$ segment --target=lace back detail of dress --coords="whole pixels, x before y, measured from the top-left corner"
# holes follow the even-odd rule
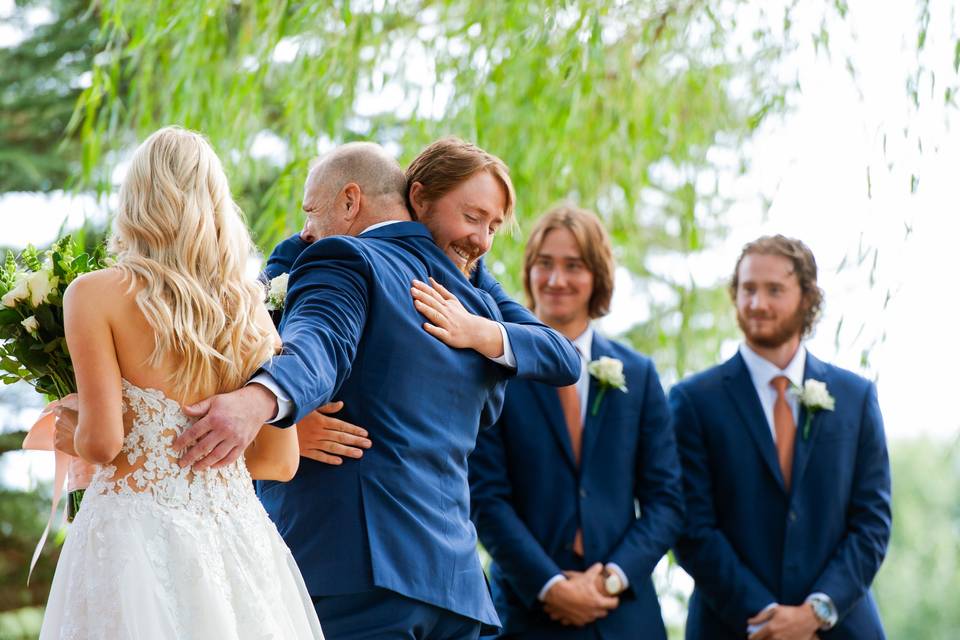
[[[207,469],[195,472],[178,464],[179,454],[172,449],[172,442],[194,422],[183,413],[179,405],[157,389],[140,388],[123,379],[124,419],[125,435],[120,455],[113,462],[98,469],[87,491],[87,495],[110,494],[133,496],[145,494],[163,507],[187,509],[194,512],[217,514],[226,510],[234,510],[249,503],[248,497],[251,478],[241,457],[236,463],[217,469]]]

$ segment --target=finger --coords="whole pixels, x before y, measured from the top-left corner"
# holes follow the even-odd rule
[[[203,437],[189,447],[180,458],[179,463],[181,467],[187,467],[195,464],[200,460],[204,458],[212,452],[214,448],[219,445],[222,439],[212,432],[208,432]]]
[[[176,451],[182,450],[197,442],[211,431],[212,427],[207,420],[201,419],[192,426],[183,432],[172,444],[172,448]]]
[[[231,443],[224,440],[219,440],[211,450],[207,455],[203,456],[191,466],[195,470],[202,470],[207,468],[217,466],[235,446]]]
[[[219,454],[220,447],[225,447],[226,453],[216,462],[210,465],[210,468],[222,468],[230,465],[237,461],[243,452],[243,448],[238,446],[234,446],[231,448],[225,443],[213,451],[209,457]]]
[[[338,465],[342,464],[343,460],[336,456],[330,455],[322,451],[315,449],[301,449],[301,456],[323,463],[331,465]]]
[[[455,296],[448,291],[445,287],[438,282],[432,277],[430,277],[430,282],[434,289],[446,300],[455,299]]]
[[[415,301],[415,306],[418,311],[435,325],[445,327],[449,324],[446,318],[439,310],[429,307],[418,301]]]
[[[775,606],[771,606],[751,618],[747,620],[748,625],[757,624],[768,621],[773,617],[775,613],[777,608]]]
[[[332,454],[354,458],[360,458],[363,454],[363,450],[359,448],[344,445],[337,442],[327,441],[323,441],[317,444],[317,448]]]
[[[450,338],[450,334],[448,330],[429,323],[424,323],[423,326],[424,330],[434,337],[447,344]]]
[[[591,577],[595,577],[595,576],[600,574],[603,570],[603,565],[600,563],[595,563],[587,569],[585,573]]]
[[[422,283],[417,282],[411,290],[411,293],[415,300],[420,300],[436,307],[443,307],[445,304],[443,297],[436,291]]]
[[[298,436],[303,440],[334,439],[345,443],[358,442],[356,438],[365,439],[368,435],[366,430],[350,423],[318,413],[314,413],[307,416],[296,424]],[[346,437],[346,440],[339,440],[341,434]]]
[[[311,442],[319,442],[330,441],[353,447],[364,448],[370,448],[372,442],[368,439],[364,437],[350,434],[335,430],[324,429],[318,432]]]
[[[190,405],[183,406],[182,409],[185,414],[191,417],[196,417],[200,418],[204,416],[209,412],[211,404],[211,398],[209,398]]]
[[[608,596],[595,593],[592,604],[603,609],[615,609],[619,604],[619,599],[614,596]]]
[[[414,302],[415,306],[419,304],[436,311],[441,312],[443,311],[445,306],[442,301],[438,300],[434,297],[428,296],[419,292],[414,292]]]
[[[343,401],[334,401],[336,402],[331,402],[319,407],[316,411],[323,414],[333,414],[337,413],[342,409],[344,405]]]
[[[421,290],[436,299],[438,302],[443,303],[444,297],[437,288],[439,285],[432,277],[429,278],[431,285],[417,281],[419,286],[417,288]]]

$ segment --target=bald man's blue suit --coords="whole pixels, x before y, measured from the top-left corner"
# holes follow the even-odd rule
[[[402,222],[371,230],[360,237],[331,237],[307,246],[296,237],[281,243],[269,260],[265,275],[275,278],[293,258],[285,310],[280,328],[284,351],[264,367],[294,404],[287,425],[334,398],[345,402],[340,418],[367,428],[374,443],[362,458],[331,467],[305,458],[291,483],[259,482],[260,498],[290,547],[303,574],[328,639],[449,637],[465,621],[492,628],[499,626],[476,551],[476,533],[469,519],[467,461],[481,426],[489,426],[500,414],[506,380],[515,375],[556,385],[573,384],[581,366],[573,346],[508,297],[484,270],[468,281],[435,244],[420,223]],[[469,312],[504,323],[517,363],[516,370],[506,368],[471,350],[449,348],[422,329],[423,317],[415,310],[410,292],[412,280],[432,277],[451,291]],[[358,627],[355,613],[366,611]]]

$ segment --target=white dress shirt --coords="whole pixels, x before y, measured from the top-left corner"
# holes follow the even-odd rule
[[[774,406],[778,395],[776,390],[771,384],[772,380],[780,376],[786,376],[793,387],[802,387],[806,356],[805,346],[801,345],[788,365],[783,369],[762,357],[745,344],[741,344],[739,351],[746,365],[755,388],[766,418],[767,424],[776,443],[776,435],[774,421]],[[799,404],[795,394],[787,393],[786,398],[793,414],[795,426],[799,420]]]
[[[776,440],[776,432],[774,422],[774,407],[778,393],[770,382],[777,377],[786,376],[793,387],[802,388],[803,384],[806,356],[806,348],[801,344],[794,356],[783,370],[754,351],[744,343],[740,345],[739,352],[745,363],[761,404],[774,444]],[[838,616],[832,599],[826,594],[818,592],[807,597],[806,601],[813,599],[823,599],[831,610],[830,620],[822,628],[829,629],[835,624]],[[786,398],[793,414],[795,426],[799,423],[800,406],[797,397],[791,393],[787,393]],[[765,624],[747,626],[747,633],[752,634],[762,628]],[[762,610],[767,611],[779,603],[771,603]]]
[[[594,333],[593,327],[589,325],[586,330],[572,342],[580,356],[581,366],[580,376],[576,383],[580,406],[581,423],[585,426],[589,395],[590,379],[588,371]],[[547,581],[538,594],[538,599],[544,602],[547,592],[558,582],[567,578],[561,574],[556,574]],[[627,589],[629,582],[626,575],[616,563],[606,563],[606,569],[617,574],[621,581],[623,590]]]
[[[288,416],[294,412],[292,402],[283,391],[272,376],[265,371],[253,377],[247,384],[257,383],[263,386],[273,393],[277,400],[278,409],[276,415],[268,422],[272,424]],[[503,355],[490,359],[496,363],[511,369],[516,368],[516,360],[505,328],[502,323],[496,322],[501,333],[503,344]],[[388,220],[371,225],[364,229],[358,236],[362,236],[369,231],[404,221],[398,220]]]

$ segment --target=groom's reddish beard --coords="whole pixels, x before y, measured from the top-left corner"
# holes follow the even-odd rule
[[[802,334],[807,308],[807,300],[802,300],[794,314],[780,321],[775,327],[772,333],[765,335],[753,333],[746,319],[737,308],[737,321],[741,330],[750,342],[764,348],[777,348],[789,341],[796,335]],[[762,317],[766,314],[757,314]]]

